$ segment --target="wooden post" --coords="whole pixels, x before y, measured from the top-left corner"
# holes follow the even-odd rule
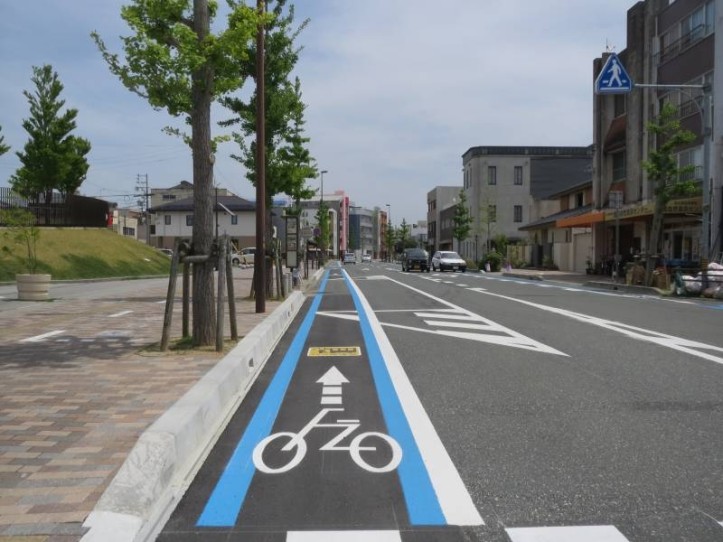
[[[184,339],[190,336],[190,274],[191,264],[184,259],[183,266],[182,291],[182,335]]]
[[[230,258],[227,258],[226,265],[227,290],[229,311],[229,318],[231,335],[231,339],[235,341],[238,340],[238,333],[235,300],[235,296],[233,278],[233,266]],[[225,242],[228,243],[228,239],[227,236]]]
[[[220,242],[218,249],[218,262],[217,266],[218,270],[217,285],[217,303],[216,326],[216,352],[222,352],[224,343],[224,308],[225,304],[224,295],[226,284],[226,263],[227,255],[225,242]]]
[[[170,331],[172,323],[173,306],[175,295],[178,268],[180,256],[179,251],[179,240],[175,241],[170,273],[165,309],[160,350],[166,352],[170,338]]]

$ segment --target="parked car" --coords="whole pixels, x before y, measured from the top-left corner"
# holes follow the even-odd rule
[[[362,263],[371,263],[372,259],[370,254],[363,254],[362,257]]]
[[[242,264],[247,265],[252,265],[254,264],[256,248],[254,247],[246,247],[237,252],[232,253],[231,260],[233,265],[238,265]]]
[[[351,263],[356,264],[356,255],[352,252],[346,252],[343,257],[343,262],[344,264]]]
[[[466,272],[467,265],[465,260],[457,253],[452,251],[436,251],[432,258],[432,271],[444,271],[446,270]]]
[[[158,250],[165,255],[169,257],[172,257],[173,255],[173,250],[165,248],[159,248]]]
[[[429,256],[426,250],[418,248],[406,248],[401,255],[401,261],[402,271],[405,272],[417,269],[421,272],[429,272]]]

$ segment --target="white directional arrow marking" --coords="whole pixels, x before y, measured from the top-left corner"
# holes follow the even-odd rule
[[[336,367],[332,366],[323,376],[315,382],[322,384],[322,393],[321,404],[326,405],[333,404],[337,405],[342,404],[342,385],[350,382]]]

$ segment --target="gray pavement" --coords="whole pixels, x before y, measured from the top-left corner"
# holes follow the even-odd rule
[[[315,283],[311,278],[285,302],[267,300],[265,314],[255,314],[255,303],[249,296],[252,271],[246,268],[234,274],[240,344],[226,354],[198,350],[161,353],[148,346],[160,341],[165,289],[163,284],[136,291],[132,299],[110,300],[81,299],[72,304],[38,303],[15,310],[19,302],[0,298],[0,542],[78,542],[120,540],[112,532],[126,529],[142,534],[151,531],[173,504],[185,476],[192,472],[203,453],[258,372]],[[69,313],[120,311],[133,305],[134,320],[120,320],[110,328],[106,319],[86,319],[83,328],[38,342],[21,342],[67,320]],[[527,279],[560,281],[626,291],[626,287],[598,277],[551,271],[514,270],[500,275]],[[173,337],[180,337],[180,316],[175,316]],[[157,501],[163,501],[155,512],[146,509],[157,505]],[[227,389],[231,380],[238,381],[234,389]]]

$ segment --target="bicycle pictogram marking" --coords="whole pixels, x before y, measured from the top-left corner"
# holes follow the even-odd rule
[[[315,428],[338,428],[342,430],[318,450],[322,451],[345,451],[349,453],[351,458],[358,466],[371,473],[386,473],[395,470],[401,462],[402,456],[402,448],[395,439],[384,433],[373,431],[363,432],[356,435],[346,447],[341,443],[362,425],[358,419],[339,419],[331,423],[321,423],[328,414],[333,412],[342,413],[346,409],[340,408],[323,408],[297,433],[285,431],[274,433],[261,440],[254,449],[252,454],[254,466],[260,471],[269,474],[277,474],[287,472],[299,465],[306,455],[308,446],[305,437]],[[283,460],[281,466],[269,466],[264,458],[264,452],[269,445],[278,439],[285,439],[289,440],[279,451],[291,454],[288,460]],[[385,464],[378,466],[371,463],[363,456],[361,452],[376,452],[383,457],[391,455]],[[379,443],[387,446],[389,450],[382,450],[376,445],[362,445],[370,439],[379,439]]]

